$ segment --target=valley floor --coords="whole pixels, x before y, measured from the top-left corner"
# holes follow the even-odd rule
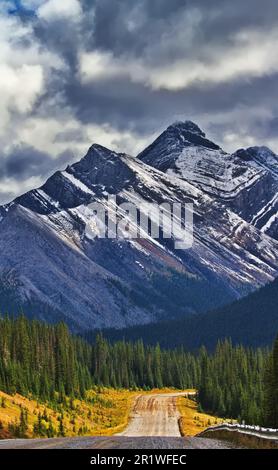
[[[138,396],[138,392],[126,390],[118,390],[98,387],[87,392],[86,400],[82,400],[76,399],[72,400],[67,397],[62,404],[46,403],[27,398],[19,394],[9,395],[0,391],[0,438],[23,437],[21,436],[16,436],[15,430],[20,425],[20,416],[23,409],[27,414],[27,427],[25,434],[27,438],[38,437],[49,437],[50,425],[54,431],[54,435],[50,437],[70,437],[86,435],[93,435],[97,436],[106,435],[111,435],[121,431],[127,426],[131,409],[134,399]],[[63,436],[61,436],[60,422],[61,416],[63,421]],[[40,429],[37,428],[40,421]]]
[[[205,420],[201,425],[200,417],[201,414],[196,412],[196,404],[190,399],[190,395],[194,395],[194,391],[163,393],[161,390],[160,393],[142,393],[136,397],[133,405],[129,423],[126,428],[122,433],[109,437],[89,437],[67,438],[41,439],[22,439],[4,440],[0,441],[0,449],[10,448],[23,449],[50,449],[54,448],[58,449],[73,448],[84,449],[88,448],[95,449],[142,449],[146,448],[163,449],[195,449],[218,448],[233,448],[232,444],[227,443],[214,439],[207,439],[189,436],[183,437],[184,433],[184,429],[181,425],[183,419],[186,427],[188,424],[189,416],[191,416],[191,433],[194,429],[200,431],[200,426],[205,426]],[[186,416],[186,409],[190,410],[189,415]],[[193,410],[197,415],[192,415]]]
[[[1,401],[0,416],[2,441],[0,441],[0,448],[20,448],[85,447],[98,447],[103,448],[113,446],[117,449],[124,445],[128,448],[136,448],[136,444],[145,447],[145,438],[149,444],[163,448],[174,445],[183,448],[186,444],[190,449],[193,445],[205,447],[207,439],[197,439],[192,441],[188,436],[194,436],[210,425],[222,421],[217,418],[198,412],[196,403],[192,399],[196,391],[190,390],[179,392],[172,390],[154,390],[150,392],[106,389],[89,390],[86,401],[74,400],[54,409],[45,405],[18,395],[11,396],[0,392]],[[13,437],[11,433],[12,426],[19,422],[20,414],[24,408],[27,412],[28,427],[26,437],[46,437],[37,435],[34,427],[40,418],[44,429],[48,428],[50,421],[56,432],[54,439],[4,439]],[[59,420],[62,412],[63,419],[64,436],[59,435]],[[96,436],[113,436],[107,440]],[[79,436],[88,436],[69,439],[67,437]],[[180,438],[187,435],[186,440]],[[221,448],[225,444],[218,443]]]

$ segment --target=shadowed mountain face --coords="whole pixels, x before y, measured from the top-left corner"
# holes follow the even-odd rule
[[[50,321],[64,320],[75,330],[109,327],[119,328],[203,312],[236,299],[274,279],[278,270],[277,211],[276,202],[278,179],[276,166],[277,156],[266,148],[252,148],[229,155],[208,139],[195,123],[185,122],[173,124],[150,146],[136,158],[116,153],[98,145],[93,145],[85,157],[65,170],[57,172],[40,188],[32,190],[9,204],[0,208],[0,242],[1,310],[17,312],[23,309],[26,314]],[[189,250],[175,250],[174,239],[153,239],[148,233],[145,239],[101,239],[97,225],[92,225],[92,210],[89,203],[97,202],[107,209],[107,195],[117,196],[117,203],[132,202],[146,210],[146,203],[194,203],[194,244]],[[91,237],[85,229],[89,222]]]
[[[122,329],[110,329],[103,331],[104,336],[113,342],[127,338],[131,341],[143,340],[145,344],[156,346],[157,342],[165,349],[183,347],[188,350],[194,351],[204,346],[210,351],[214,350],[219,340],[231,339],[233,343],[255,348],[272,346],[277,336],[278,324],[277,306],[278,302],[278,278],[273,282],[237,301],[213,311],[164,322],[153,325],[140,325]],[[95,340],[95,332],[85,334],[88,341]]]

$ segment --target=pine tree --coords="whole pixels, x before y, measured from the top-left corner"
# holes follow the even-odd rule
[[[273,351],[268,361],[267,365],[265,369],[265,377],[264,375],[265,383],[265,391],[264,414],[264,424],[267,426],[277,428],[278,426],[278,335],[274,344]]]
[[[63,415],[60,415],[59,420],[59,424],[58,435],[61,437],[65,437],[65,430],[64,426]]]
[[[17,435],[21,438],[25,438],[28,430],[28,415],[27,410],[26,410],[22,408],[21,411],[20,415],[20,419],[18,431]]]

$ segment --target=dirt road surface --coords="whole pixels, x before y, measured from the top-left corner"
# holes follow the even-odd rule
[[[130,437],[151,436],[181,437],[178,421],[180,416],[177,406],[177,397],[185,394],[171,393],[168,394],[144,395],[140,396],[136,399],[132,414],[130,423],[126,429],[121,435]]]
[[[68,448],[77,449],[184,449],[233,448],[232,444],[218,440],[194,437],[181,437],[178,421],[180,416],[177,406],[177,397],[181,395],[180,393],[170,393],[168,394],[158,394],[142,395],[137,398],[135,402],[129,425],[124,432],[119,435],[108,437],[89,437],[67,438],[39,439],[20,439],[4,440],[0,441],[0,449],[64,449]]]

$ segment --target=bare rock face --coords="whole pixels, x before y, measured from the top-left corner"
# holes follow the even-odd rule
[[[94,144],[83,159],[50,177],[42,187],[31,191],[0,208],[0,310],[15,313],[23,310],[27,315],[55,322],[63,319],[75,331],[106,327],[118,328],[201,312],[229,302],[274,279],[278,272],[277,156],[267,148],[256,147],[239,151],[231,155],[209,140],[198,126],[190,121],[174,123],[136,158],[114,152],[99,145]],[[91,217],[90,202],[97,202],[106,208],[108,195],[115,195],[118,202],[134,202],[137,206],[152,202],[156,203],[191,202],[194,207],[194,244],[189,250],[175,250],[174,239],[154,239],[149,235],[144,239],[103,239],[98,236],[97,227],[94,238],[89,236],[85,228]]]

